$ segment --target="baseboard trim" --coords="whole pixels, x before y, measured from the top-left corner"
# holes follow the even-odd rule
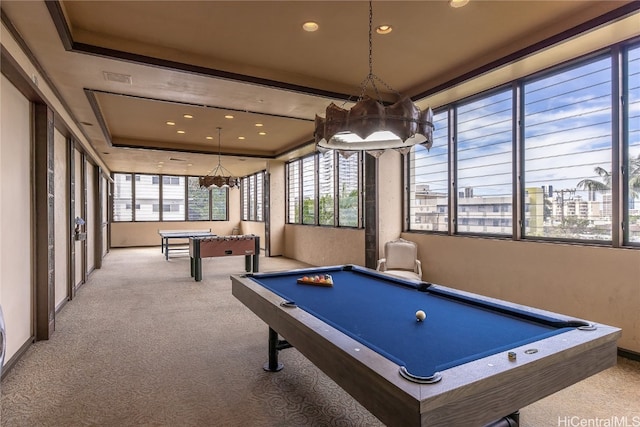
[[[618,356],[632,360],[636,361],[640,361],[640,353],[629,350],[618,348]]]
[[[8,360],[7,360],[2,368],[2,377],[1,379],[5,378],[8,373],[13,367],[21,358],[28,349],[35,341],[35,337],[33,336],[28,339],[14,355]]]

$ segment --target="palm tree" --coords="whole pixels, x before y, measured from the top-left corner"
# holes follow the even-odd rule
[[[637,157],[630,160],[629,165],[629,180],[630,198],[637,198],[640,194],[640,152]]]
[[[604,192],[610,189],[611,183],[611,175],[608,171],[603,168],[599,166],[593,169],[595,173],[602,178],[602,181],[595,180],[590,178],[584,179],[577,183],[577,187],[584,190],[588,190],[590,194],[593,192]]]
[[[586,178],[577,183],[577,187],[584,190],[588,190],[590,193],[595,192],[602,192],[610,190],[611,186],[611,173],[599,166],[593,169],[595,173],[602,178],[602,181]],[[635,158],[631,158],[629,162],[629,198],[634,199],[640,196],[640,152]]]

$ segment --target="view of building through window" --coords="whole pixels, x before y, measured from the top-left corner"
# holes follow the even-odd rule
[[[435,115],[434,146],[429,151],[419,146],[414,148],[409,157],[409,226],[411,230],[448,231],[449,182],[455,182],[455,232],[479,234],[510,235],[514,229],[513,207],[514,170],[521,170],[521,200],[523,237],[582,240],[611,241],[615,199],[612,194],[613,145],[618,143],[626,159],[620,179],[626,197],[621,202],[623,214],[627,216],[625,242],[640,243],[640,93],[640,47],[625,51],[624,99],[628,100],[622,119],[625,131],[621,142],[613,132],[614,119],[612,68],[613,52],[517,82],[521,89],[522,105],[520,113],[513,108],[514,86],[449,106]],[[515,132],[522,132],[522,162],[519,168],[514,167],[513,146]],[[452,134],[456,150],[455,174],[451,174],[448,163],[449,138]],[[446,119],[450,110],[455,121],[450,125]]]
[[[329,151],[323,154],[317,153],[287,163],[287,177],[288,223],[350,227],[360,227],[361,172],[360,166],[361,154],[356,154],[346,157],[334,151]],[[298,213],[303,211],[302,218]]]
[[[113,199],[113,221],[119,222],[130,221],[173,221],[226,220],[228,216],[227,203],[227,188],[204,189],[199,187],[199,177],[114,173]]]

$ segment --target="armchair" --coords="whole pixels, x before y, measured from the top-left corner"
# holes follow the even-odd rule
[[[417,259],[417,245],[413,242],[400,238],[395,240],[387,242],[384,249],[384,257],[378,260],[376,269],[381,272],[403,278],[417,280],[422,280],[422,276],[421,261]]]

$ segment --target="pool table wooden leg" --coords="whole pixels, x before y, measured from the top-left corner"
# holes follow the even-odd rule
[[[283,364],[278,362],[278,352],[283,349],[290,348],[293,346],[285,340],[279,340],[277,332],[270,327],[269,328],[269,332],[268,355],[269,359],[267,363],[264,364],[263,368],[265,371],[276,372],[281,370],[284,366]]]

